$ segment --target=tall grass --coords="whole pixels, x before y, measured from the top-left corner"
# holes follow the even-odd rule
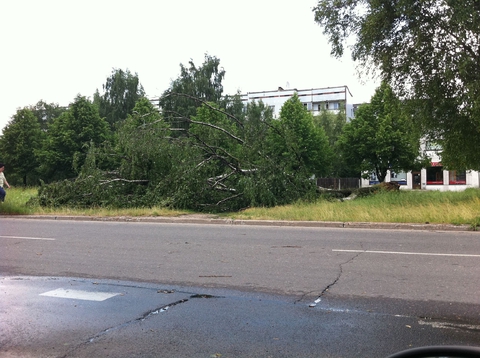
[[[373,195],[349,201],[318,201],[314,203],[299,203],[292,205],[270,208],[253,208],[231,215],[238,219],[289,220],[322,221],[359,222],[429,223],[467,224],[480,225],[480,189],[468,189],[462,192],[412,191],[380,192]]]
[[[101,217],[124,216],[176,216],[189,213],[185,211],[173,210],[165,208],[132,208],[120,209],[98,208],[78,208],[62,207],[58,208],[50,207],[42,207],[38,205],[28,203],[30,199],[37,196],[38,188],[12,188],[7,190],[7,196],[4,203],[0,204],[0,214],[21,215],[56,215],[79,216],[96,216]]]
[[[33,214],[35,211],[35,209],[26,205],[26,204],[30,198],[36,195],[37,191],[35,188],[11,188],[9,189],[5,189],[6,193],[6,197],[4,202],[0,204],[0,214],[23,215]]]
[[[251,208],[241,212],[224,214],[229,217],[235,219],[285,220],[304,221],[374,222],[419,223],[468,224],[476,227],[480,226],[480,189],[468,189],[461,192],[415,191],[380,192],[374,195],[346,201],[329,201],[320,199],[313,203],[305,203],[301,202],[291,205],[268,208]],[[186,214],[191,214],[191,212],[161,208],[139,208],[121,209],[95,208],[91,209],[71,208],[46,208],[35,205],[27,205],[28,200],[37,195],[37,188],[13,188],[7,190],[7,196],[5,202],[0,204],[0,214],[42,215],[72,215],[109,217],[116,216],[176,216]]]

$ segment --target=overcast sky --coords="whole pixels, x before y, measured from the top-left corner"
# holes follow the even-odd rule
[[[275,89],[279,86],[302,89],[347,85],[353,96],[350,100],[354,103],[368,102],[378,83],[368,78],[359,79],[349,55],[340,60],[330,57],[330,48],[319,26],[314,22],[312,8],[317,4],[315,0],[280,1],[276,0],[133,0],[0,0],[0,67],[2,72],[0,91],[0,129],[4,128],[18,108],[33,105],[40,100],[66,106],[79,94],[92,98],[96,89],[100,89],[114,68],[136,72],[149,98],[159,96],[179,74],[180,63],[187,65],[190,58],[198,67],[203,61],[205,52],[220,59],[221,66],[225,69],[224,92],[232,95],[239,89],[242,93]]]

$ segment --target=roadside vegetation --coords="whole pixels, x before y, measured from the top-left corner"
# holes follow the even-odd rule
[[[54,207],[42,206],[38,204],[38,188],[32,187],[27,188],[12,188],[7,190],[7,197],[4,203],[0,204],[0,215],[41,215],[74,216],[116,217],[121,216],[129,216],[133,217],[140,216],[175,216],[190,213],[187,211],[172,210],[165,208],[135,208],[115,209],[103,207],[95,207],[83,208],[63,206],[64,207]]]
[[[311,221],[362,222],[424,223],[438,223],[459,225],[463,224],[470,225],[475,229],[480,226],[480,189],[468,189],[462,192],[412,191],[380,191],[374,194],[352,200],[347,200],[320,198],[314,202],[298,202],[294,204],[269,208],[263,207],[251,208],[236,212],[217,214],[218,217],[248,220],[278,220]],[[190,215],[196,212],[181,210],[173,210],[161,207],[113,209],[115,208],[88,208],[46,207],[35,204],[35,200],[30,199],[37,197],[37,188],[11,188],[7,194],[7,199],[0,207],[0,214],[21,215],[62,215],[108,217],[145,217]]]
[[[373,173],[383,183],[389,171],[398,172],[428,168],[432,161],[420,142],[424,140],[435,144],[445,170],[480,170],[480,100],[479,58],[478,25],[469,8],[479,13],[478,1],[437,3],[406,0],[392,7],[366,0],[344,1],[319,0],[314,10],[315,19],[329,39],[333,56],[342,57],[346,44],[356,35],[352,55],[362,74],[376,73],[382,81],[369,103],[358,106],[354,119],[348,120],[346,102],[316,103],[314,111],[295,94],[277,109],[260,101],[245,104],[239,92],[233,96],[222,93],[225,71],[217,57],[206,54],[202,65],[180,64],[180,74],[157,99],[148,97],[136,73],[115,68],[104,85],[90,97],[79,93],[67,107],[43,101],[18,109],[0,135],[0,162],[5,163],[7,180],[16,187],[39,186],[38,194],[32,189],[10,191],[6,202],[0,205],[1,213],[20,214],[56,214],[117,216],[176,215],[183,213],[202,213],[227,217],[261,219],[471,224],[475,228],[480,225],[479,190],[468,190],[463,193],[416,192],[359,189],[355,200],[346,200],[346,191],[320,191],[314,178],[367,178]]]
[[[463,192],[411,191],[381,192],[368,196],[348,201],[335,201],[319,200],[314,203],[298,203],[291,205],[272,208],[253,208],[231,215],[236,219],[288,220],[320,221],[355,222],[382,222],[405,223],[439,223],[459,225],[466,224],[476,227],[480,225],[480,189],[468,189]]]
[[[68,107],[42,101],[35,105],[18,109],[0,136],[0,162],[6,164],[6,173],[9,183],[17,187],[40,186],[36,203],[46,212],[67,208],[134,210],[153,207],[200,212],[208,214],[231,213],[254,207],[271,207],[291,205],[297,202],[316,202],[320,197],[314,178],[360,178],[361,173],[367,176],[374,171],[383,182],[387,168],[396,172],[416,167],[416,158],[420,157],[420,135],[411,116],[405,114],[398,99],[387,84],[382,84],[372,99],[372,104],[358,111],[358,118],[348,122],[344,102],[337,102],[334,110],[326,104],[317,105],[315,112],[309,111],[296,93],[276,110],[261,101],[244,104],[239,93],[232,96],[224,94],[222,83],[225,73],[217,57],[205,55],[205,61],[198,67],[191,60],[187,66],[181,65],[180,75],[158,99],[153,101],[147,97],[137,75],[115,68],[105,84],[92,98],[78,95]]]

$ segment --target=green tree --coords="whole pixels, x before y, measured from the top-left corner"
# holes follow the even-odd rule
[[[48,103],[40,99],[35,105],[30,107],[30,109],[38,119],[42,131],[47,131],[48,125],[53,122],[55,118],[59,117],[61,114],[67,110],[67,108],[63,107],[56,103]]]
[[[103,118],[99,117],[98,108],[92,102],[85,97],[78,95],[70,105],[67,111],[54,120],[52,124],[48,126],[47,137],[39,156],[41,160],[40,169],[44,177],[45,181],[50,181],[71,178],[77,175],[84,161],[90,144],[98,145],[102,143],[107,139],[108,133],[108,125]]]
[[[338,112],[339,113],[334,113],[328,110],[324,109],[319,114],[313,117],[314,123],[317,127],[321,127],[324,129],[325,133],[328,138],[330,146],[333,147],[337,141],[341,134],[344,126],[346,124],[345,113],[343,110]]]
[[[328,138],[329,144],[333,151],[331,171],[328,176],[344,178],[351,177],[359,177],[360,173],[356,170],[351,168],[345,161],[343,154],[339,147],[339,139],[343,131],[343,129],[346,124],[345,112],[342,110],[336,113],[326,110],[322,110],[320,114],[314,117],[314,124],[319,127],[323,128]]]
[[[366,71],[379,71],[380,77],[389,83],[401,98],[409,100],[409,105],[415,106],[416,118],[422,120],[430,137],[440,142],[443,146],[442,161],[446,165],[456,168],[480,169],[480,96],[480,3],[476,0],[455,1],[451,0],[422,1],[412,0],[395,1],[379,0],[319,0],[314,10],[316,22],[321,25],[332,46],[332,54],[337,57],[342,56],[346,42],[351,36],[355,37],[352,54],[353,59]]]
[[[416,164],[420,154],[420,146],[419,135],[415,128],[411,119],[403,110],[401,101],[395,96],[391,88],[386,83],[382,83],[376,91],[369,104],[360,105],[356,113],[356,117],[345,126],[339,141],[341,151],[347,163],[351,168],[363,173],[366,178],[371,172],[375,173],[380,182],[384,181],[388,170],[400,171],[413,169]]]
[[[242,201],[238,208],[261,206],[265,207],[288,203],[298,198],[298,196],[291,196],[294,192],[290,190],[285,190],[288,185],[290,187],[295,185],[292,181],[290,175],[285,173],[283,166],[278,161],[271,149],[267,140],[272,129],[273,115],[272,109],[261,101],[257,102],[248,103],[239,116],[241,124],[239,128],[239,136],[244,140],[239,157],[241,157],[242,175],[238,176],[237,188],[242,194]],[[299,191],[295,193],[302,196],[303,192]]]
[[[0,152],[2,155],[2,160],[9,166],[9,173],[10,183],[16,182],[14,178],[19,178],[25,187],[28,184],[32,185],[38,177],[37,167],[38,163],[36,153],[40,148],[42,140],[44,134],[41,129],[36,117],[30,108],[24,108],[18,110],[4,129],[3,134],[0,138]]]
[[[271,109],[261,103],[250,103],[241,118],[236,118],[215,103],[205,102],[187,122],[189,126],[184,136],[171,136],[172,130],[147,99],[139,99],[134,111],[117,131],[117,144],[115,153],[97,151],[91,144],[80,175],[73,181],[58,182],[42,187],[40,195],[41,205],[110,206],[118,207],[159,205],[183,209],[211,211],[231,211],[253,206],[269,206],[292,203],[297,200],[315,198],[316,186],[311,176],[328,170],[329,145],[323,129],[314,126],[312,117],[296,97],[296,101],[289,103],[283,108],[280,120],[273,120]],[[121,158],[114,167],[107,171],[98,169],[97,159],[113,153]]]
[[[247,104],[241,114],[244,117],[236,117],[241,119],[242,126],[241,129],[242,137],[248,145],[248,146],[244,152],[245,158],[249,158],[249,160],[263,160],[263,156],[258,156],[258,153],[266,153],[268,150],[266,139],[269,133],[273,120],[274,122],[272,109],[261,101],[259,102],[254,101]]]
[[[240,146],[245,143],[243,139],[239,137],[239,126],[237,122],[223,112],[219,110],[217,105],[212,103],[198,108],[197,113],[190,122],[189,136],[195,138],[195,141],[199,141],[207,145],[205,154],[207,158],[211,156],[216,159],[222,158],[225,156],[230,159],[224,158],[229,162],[239,160],[235,159],[240,152]]]
[[[166,175],[172,164],[168,157],[168,144],[169,126],[163,121],[161,116],[158,111],[147,98],[140,98],[137,102],[133,110],[133,114],[129,115],[117,132],[117,155],[121,156],[120,171],[120,177],[132,180],[147,180],[153,182],[159,181]]]
[[[272,129],[267,139],[270,143],[272,152],[283,164],[287,172],[297,175],[307,175],[307,179],[311,175],[322,176],[329,173],[332,156],[332,152],[323,128],[314,125],[313,116],[308,112],[300,101],[296,93],[292,98],[285,102],[280,112],[280,117],[278,121],[272,122]]]
[[[219,102],[219,107],[225,110],[225,112],[241,121],[244,119],[247,111],[245,104],[242,100],[240,90],[234,95],[226,95],[222,96]]]
[[[189,68],[180,63],[180,74],[178,78],[172,82],[169,89],[164,92],[160,98],[159,103],[166,120],[171,123],[173,127],[181,129],[188,129],[188,118],[196,115],[197,108],[201,107],[202,103],[211,102],[219,104],[223,91],[222,81],[225,75],[224,69],[220,67],[220,59],[206,54],[202,66],[196,67],[192,60],[189,61]]]
[[[137,73],[133,74],[128,70],[124,71],[120,69],[113,69],[111,76],[107,78],[106,82],[103,86],[103,94],[101,95],[98,90],[94,95],[94,103],[98,105],[100,116],[106,119],[111,129],[116,129],[119,123],[126,119],[131,112],[139,98],[145,96],[144,88],[141,84]]]

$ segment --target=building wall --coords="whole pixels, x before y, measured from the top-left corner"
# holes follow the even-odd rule
[[[280,87],[276,90],[270,91],[254,92],[250,92],[240,95],[245,104],[255,101],[257,102],[261,101],[266,105],[270,106],[273,110],[274,116],[278,117],[283,104],[295,94],[296,92],[300,100],[313,115],[317,115],[324,109],[337,113],[344,107],[347,121],[354,117],[354,106],[349,100],[352,96],[347,86],[341,86],[337,87],[331,87],[299,90],[295,89],[284,89]]]
[[[421,190],[453,191],[462,191],[468,188],[480,188],[480,172],[471,170],[466,172],[465,179],[465,184],[450,184],[450,171],[446,170],[441,170],[442,179],[443,184],[430,184],[427,180],[427,169],[421,169]],[[406,174],[406,183],[402,182],[399,189],[413,189],[413,174],[411,171]],[[361,179],[361,187],[367,187],[376,184],[376,182],[370,179]],[[386,183],[387,182],[396,180],[391,178],[391,174],[389,170],[385,179]]]
[[[457,171],[452,171],[444,170],[441,161],[441,148],[435,143],[422,140],[420,147],[421,151],[427,155],[430,159],[430,164],[429,168],[423,168],[420,172],[420,177],[421,181],[419,189],[424,190],[451,191],[462,191],[468,188],[480,188],[480,172],[471,170],[465,172],[465,175],[455,175]],[[413,174],[411,171],[406,174],[406,183],[400,186],[401,189],[413,189]],[[362,179],[361,187],[374,185],[376,182],[368,179]],[[388,171],[385,181],[395,181]],[[460,180],[457,179],[461,176]]]
[[[258,102],[261,101],[272,108],[275,117],[278,117],[283,104],[297,92],[299,99],[313,115],[318,115],[322,110],[326,109],[337,114],[341,108],[345,108],[346,118],[347,122],[355,117],[355,110],[361,105],[350,103],[351,94],[347,86],[334,87],[307,89],[300,90],[294,89],[284,89],[280,87],[276,90],[257,92],[250,92],[241,95],[242,101],[246,104],[254,101]],[[427,169],[420,170],[420,189],[426,190],[453,191],[462,191],[469,187],[480,188],[480,172],[474,171],[466,171],[465,184],[450,184],[450,172],[446,170],[441,170],[438,174],[442,180],[432,181],[427,181]],[[431,167],[441,167],[441,148],[431,143],[423,141],[421,145],[421,150],[429,156],[431,160]],[[392,174],[389,170],[385,181],[396,181],[400,183],[400,189],[413,189],[414,185],[414,176],[412,172],[404,173],[400,178],[396,177],[392,178]],[[361,179],[361,187],[373,185],[376,181],[369,179]],[[436,185],[435,181],[441,183]]]

